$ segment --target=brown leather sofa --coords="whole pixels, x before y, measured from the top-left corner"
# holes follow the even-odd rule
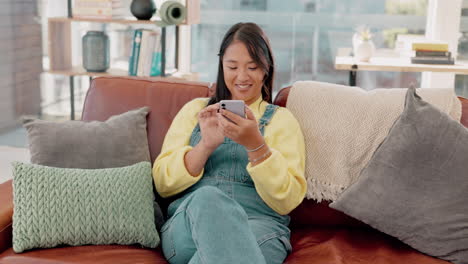
[[[312,200],[306,200],[291,213],[291,223],[293,252],[284,263],[355,264],[393,264],[397,263],[422,264],[436,264],[449,263],[422,254],[395,239],[328,207],[327,203],[318,203]],[[93,80],[85,101],[82,118],[84,121],[98,120],[102,121],[113,115],[145,105],[152,107],[148,119],[148,136],[152,161],[159,153],[164,136],[174,116],[185,103],[196,97],[206,97],[210,94],[209,83],[203,83],[142,79],[122,77],[101,77]],[[15,254],[12,249],[12,217],[13,209],[11,180],[0,185],[0,263],[149,263],[153,264],[166,263],[160,249],[148,249],[137,246],[122,246],[116,245],[67,247],[31,250],[20,254]],[[285,106],[290,88],[285,88],[280,91],[275,100],[277,105]],[[463,106],[462,124],[468,126],[468,100],[461,98]],[[168,202],[159,200],[163,207]]]

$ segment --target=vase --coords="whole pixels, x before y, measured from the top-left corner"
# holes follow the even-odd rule
[[[354,33],[352,39],[353,57],[355,53],[356,55],[356,50],[359,44],[362,43],[362,39],[360,37],[358,33]]]
[[[131,9],[131,13],[139,20],[147,20],[151,19],[151,18],[156,11],[156,6],[153,1],[154,0],[132,0],[130,8]]]
[[[109,38],[104,32],[100,31],[89,31],[82,37],[82,49],[83,67],[89,72],[105,72],[109,67],[110,58],[109,49]]]
[[[368,62],[373,55],[375,51],[375,47],[374,43],[370,40],[361,40],[361,42],[357,44],[355,48],[354,49],[354,57],[359,61]]]
[[[175,25],[179,24],[183,22],[186,16],[187,11],[184,5],[177,1],[169,0],[170,1],[165,1],[161,6],[159,10],[159,15],[161,19],[165,24],[170,25]]]

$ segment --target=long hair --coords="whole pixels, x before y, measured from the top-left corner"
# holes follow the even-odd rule
[[[222,41],[218,56],[219,56],[219,62],[216,87],[215,95],[209,100],[209,105],[216,103],[222,100],[226,100],[231,99],[231,94],[226,85],[224,77],[223,64],[223,58],[226,50],[234,40],[241,41],[247,48],[250,56],[257,65],[264,71],[265,75],[261,91],[263,100],[269,103],[272,103],[272,95],[274,72],[274,61],[269,41],[262,29],[256,23],[237,23],[230,28],[225,35]]]

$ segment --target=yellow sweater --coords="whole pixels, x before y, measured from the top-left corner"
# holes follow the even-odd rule
[[[301,203],[306,193],[306,181],[304,176],[305,164],[305,147],[303,134],[297,121],[288,109],[281,107],[275,113],[270,123],[265,127],[264,138],[272,153],[270,157],[253,167],[249,162],[247,168],[259,195],[267,205],[280,214],[286,215]],[[208,98],[197,98],[186,104],[175,117],[166,135],[161,152],[154,163],[153,175],[157,191],[163,197],[168,197],[180,193],[199,181],[202,177],[204,170],[196,177],[191,176],[185,167],[184,158],[185,154],[193,148],[188,144],[193,130],[198,122],[197,113],[207,105]],[[265,110],[268,103],[260,99],[248,106],[253,112],[258,122]]]

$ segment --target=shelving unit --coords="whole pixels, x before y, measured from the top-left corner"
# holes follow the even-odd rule
[[[49,50],[50,66],[49,73],[60,74],[64,74],[70,76],[84,75],[91,76],[111,76],[115,75],[120,76],[126,76],[125,71],[110,68],[106,73],[100,72],[86,72],[83,68],[72,65],[72,59],[71,28],[71,23],[76,22],[85,22],[109,24],[155,24],[155,20],[151,20],[147,21],[143,20],[107,19],[86,19],[76,18],[56,17],[48,19],[49,35]],[[162,28],[161,31],[162,53],[161,68],[162,76],[165,77],[165,55],[166,33],[166,28]]]
[[[66,70],[49,70],[48,73],[53,74],[55,74],[67,76],[88,76],[92,77],[111,76],[128,76],[128,71],[127,71],[120,69],[110,69],[105,72],[89,72],[84,69],[84,68],[77,66],[75,66],[70,69]]]
[[[156,27],[156,20],[138,20],[133,18],[125,19],[94,19],[72,18],[71,0],[68,0],[68,17],[54,17],[48,19],[48,25],[49,35],[48,39],[49,59],[50,63],[48,73],[69,76],[70,88],[70,118],[75,120],[74,87],[74,76],[89,76],[89,78],[101,76],[128,76],[128,71],[114,68],[110,64],[110,68],[105,72],[87,72],[84,68],[79,65],[73,65],[72,58],[73,51],[72,46],[72,38],[71,27],[72,23],[88,22],[93,23],[112,24],[133,25],[137,24],[142,25],[153,25]],[[187,16],[185,20],[181,25],[190,25],[200,23],[200,0],[186,0]],[[157,78],[166,77],[166,27],[161,27],[161,76]],[[175,25],[175,64],[177,69],[179,39],[178,35],[179,29],[179,25]]]

